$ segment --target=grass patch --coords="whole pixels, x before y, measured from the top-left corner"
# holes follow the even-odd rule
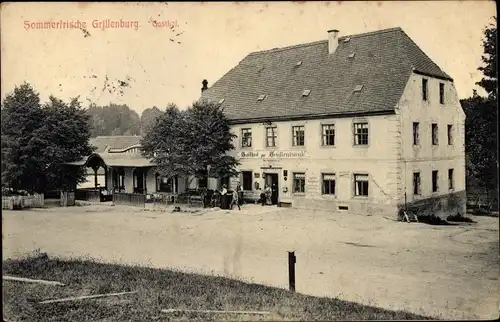
[[[54,280],[67,285],[63,287],[7,281],[3,281],[4,309],[4,316],[7,320],[50,321],[83,321],[96,320],[119,321],[200,320],[232,320],[384,320],[431,319],[431,318],[400,311],[392,311],[335,299],[308,296],[281,289],[246,283],[221,277],[188,274],[170,270],[96,263],[90,260],[63,260],[46,256],[42,254],[19,260],[7,260],[3,262],[2,274],[37,279]],[[179,309],[206,310],[270,311],[273,315],[263,316],[194,313],[161,313],[160,309]],[[104,293],[113,293],[137,290],[138,293],[119,297],[83,300],[71,302],[47,304],[37,304],[43,300]]]
[[[455,215],[451,215],[446,218],[447,221],[456,222],[464,222],[471,223],[475,223],[477,222],[468,217],[463,216],[463,215],[459,213]]]

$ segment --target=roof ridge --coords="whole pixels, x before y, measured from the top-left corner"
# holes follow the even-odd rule
[[[294,45],[292,45],[284,47],[279,47],[260,51],[256,51],[251,53],[247,55],[247,57],[255,54],[259,54],[269,52],[278,52],[293,49],[311,46],[317,45],[328,42],[328,40],[321,40],[317,41]]]
[[[253,52],[247,55],[247,57],[256,54],[269,53],[273,52],[273,53],[287,50],[305,47],[317,45],[328,42],[328,40],[320,40],[318,41],[282,47],[279,47],[258,51]],[[348,35],[342,36],[338,38],[339,40],[347,38],[357,38],[362,37],[391,32],[398,31],[403,31],[401,27],[395,27],[379,30],[358,34]]]
[[[357,34],[350,35],[346,35],[339,37],[339,41],[340,39],[351,38],[358,38],[368,36],[372,36],[372,35],[385,33],[397,31],[402,31],[404,32],[401,27],[392,27],[394,28],[390,28],[379,30],[368,32]]]

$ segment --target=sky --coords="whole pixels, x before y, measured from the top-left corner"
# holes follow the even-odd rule
[[[31,83],[44,103],[51,94],[64,100],[79,96],[84,106],[94,103],[98,105],[125,104],[139,113],[154,106],[163,109],[171,102],[183,109],[199,98],[202,79],[207,79],[209,87],[251,52],[327,39],[327,30],[338,29],[340,36],[356,34],[400,26],[432,60],[453,78],[460,98],[469,97],[476,88],[481,95],[483,91],[474,84],[483,76],[477,69],[481,64],[483,29],[496,17],[496,3],[492,1],[363,1],[326,2],[242,2],[137,3],[1,3],[1,98],[24,82]],[[107,28],[106,19],[126,22],[119,28]],[[53,29],[39,28],[44,22]]]

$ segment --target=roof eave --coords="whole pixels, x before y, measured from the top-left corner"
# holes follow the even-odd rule
[[[396,114],[394,107],[393,109],[382,110],[376,111],[352,112],[328,113],[319,113],[303,115],[291,116],[259,117],[261,118],[251,118],[228,120],[231,125],[252,123],[271,122],[285,121],[308,120],[328,118],[338,118],[355,117],[370,116],[383,115]]]
[[[424,76],[433,77],[438,79],[445,80],[453,82],[455,81],[450,77],[441,76],[441,75],[432,74],[424,72],[415,69],[412,71],[416,74],[418,74]]]

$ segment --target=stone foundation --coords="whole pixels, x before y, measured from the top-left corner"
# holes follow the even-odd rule
[[[408,210],[413,212],[419,216],[435,215],[445,220],[450,215],[456,215],[458,212],[465,216],[466,210],[466,190],[452,193],[435,197],[422,199],[406,203]],[[404,208],[404,204],[398,205],[399,213],[401,213]]]
[[[316,210],[354,214],[361,215],[371,215],[396,216],[398,209],[397,204],[385,204],[375,203],[369,200],[359,199],[352,199],[347,201],[318,199],[306,198],[294,198],[290,200],[286,200],[291,202],[293,208]]]

